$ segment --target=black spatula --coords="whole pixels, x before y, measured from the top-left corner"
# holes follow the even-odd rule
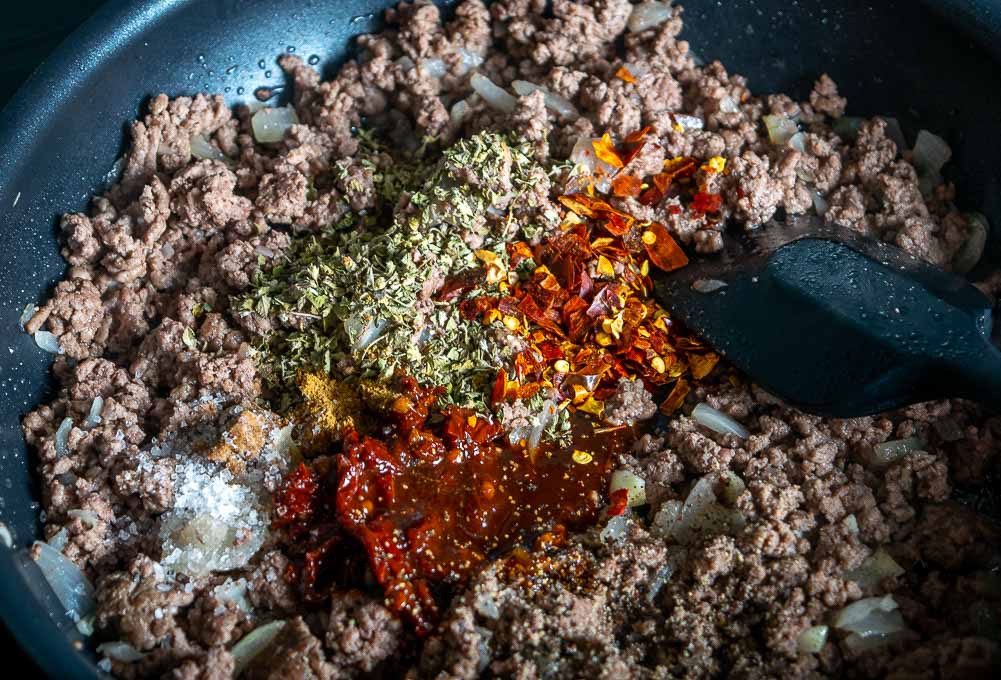
[[[935,398],[965,397],[1001,411],[1001,353],[991,344],[991,303],[985,295],[962,278],[926,264],[896,248],[860,238],[853,233],[807,225],[766,228],[758,239],[734,240],[723,255],[694,262],[655,281],[655,295],[664,306],[758,384],[790,404],[817,415],[855,417]]]

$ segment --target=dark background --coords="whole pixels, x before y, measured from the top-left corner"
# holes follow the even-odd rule
[[[43,3],[9,3],[4,12],[4,21],[0,23],[0,107],[4,106],[35,69],[58,45],[73,30],[103,4],[105,0],[49,0]],[[4,627],[0,623],[0,653],[9,672],[16,668],[18,677],[31,678],[41,678],[42,674],[17,647]]]

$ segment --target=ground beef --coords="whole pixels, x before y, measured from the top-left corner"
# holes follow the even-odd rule
[[[640,421],[651,418],[658,411],[652,397],[641,381],[621,378],[616,391],[605,403],[604,420],[612,425],[633,425]]]
[[[64,353],[55,362],[53,399],[23,417],[24,439],[37,451],[47,538],[95,582],[99,639],[121,640],[145,653],[138,663],[105,662],[117,677],[231,678],[233,645],[261,622],[288,621],[242,678],[421,677],[988,677],[1001,661],[996,632],[1000,609],[998,527],[983,511],[998,507],[983,483],[997,473],[1001,420],[964,401],[933,402],[867,418],[827,420],[793,410],[722,365],[696,385],[676,415],[655,421],[656,403],[642,383],[623,379],[605,403],[604,420],[642,434],[618,463],[645,481],[646,504],[524,558],[517,550],[485,564],[445,607],[443,624],[421,642],[361,580],[332,595],[328,608],[307,607],[287,577],[297,567],[274,532],[244,568],[183,577],[162,567],[161,524],[186,493],[192,459],[223,474],[250,476],[268,494],[278,480],[260,442],[277,436],[279,419],[258,402],[269,394],[253,354],[273,324],[267,314],[230,306],[261,272],[280,262],[296,237],[334,227],[350,211],[366,214],[374,229],[387,214],[385,194],[410,188],[391,151],[431,147],[486,128],[507,130],[529,141],[537,161],[562,163],[581,137],[622,136],[648,126],[647,143],[624,172],[649,177],[675,155],[726,163],[722,176],[695,175],[725,199],[718,215],[692,214],[674,197],[652,207],[626,196],[612,202],[640,219],[661,221],[684,246],[701,254],[721,250],[730,224],[752,231],[802,213],[890,242],[932,263],[949,266],[971,231],[954,204],[955,188],[920,176],[879,117],[860,121],[856,133],[842,131],[847,102],[830,76],[821,74],[805,102],[780,94],[760,96],[718,62],[697,65],[682,34],[681,6],[659,25],[637,33],[625,30],[633,5],[627,0],[461,2],[450,20],[434,5],[423,0],[389,10],[384,32],[359,38],[358,49],[328,82],[296,55],[281,55],[299,120],[278,144],[256,143],[247,106],[231,111],[220,97],[153,97],[143,118],[133,124],[120,178],[85,211],[63,215],[58,230],[69,271],[24,329],[54,333]],[[836,610],[864,596],[892,594],[913,637],[885,649],[854,653],[836,629],[818,654],[798,653],[797,638],[809,626],[830,624]],[[506,218],[537,227],[536,241],[560,223],[564,170],[536,172],[521,204],[511,204],[511,167],[504,167],[487,189]],[[571,103],[577,114],[554,113],[540,92],[515,98],[512,111],[492,110],[469,86],[470,63],[509,92],[516,78],[540,85]],[[665,528],[672,509],[711,487],[718,517],[680,540]],[[698,401],[722,411],[748,428],[747,439],[710,432],[688,415]],[[893,557],[904,573],[863,587],[850,576],[880,550]],[[761,118],[766,114],[796,119],[801,131],[794,144],[772,144]],[[911,437],[921,446],[888,465],[877,464],[873,446]],[[505,427],[529,427],[535,416],[521,400],[500,408]],[[191,137],[199,135],[226,155],[226,161],[192,158]],[[979,284],[994,296],[1001,287],[996,271]],[[525,344],[504,333],[505,351],[519,352]],[[269,427],[248,434],[257,416]],[[379,145],[355,134],[369,128]]]

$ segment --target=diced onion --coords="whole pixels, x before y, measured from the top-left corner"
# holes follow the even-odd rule
[[[815,212],[818,216],[823,217],[826,213],[829,207],[829,205],[823,194],[818,190],[814,190],[812,193],[812,199]]]
[[[630,32],[637,33],[656,27],[671,18],[673,13],[670,4],[653,0],[648,0],[634,6],[627,23],[627,28]]]
[[[263,108],[252,116],[251,123],[254,137],[258,143],[272,143],[281,142],[284,138],[286,131],[294,125],[298,124],[299,120],[294,108],[289,107],[281,108]]]
[[[874,589],[886,578],[894,578],[903,574],[905,570],[880,546],[873,554],[866,558],[860,566],[846,573],[844,578],[856,582],[862,589]]]
[[[515,97],[505,90],[494,83],[488,78],[479,73],[474,73],[470,79],[470,84],[475,91],[481,96],[488,105],[495,109],[508,113],[514,110],[517,101]]]
[[[56,531],[58,532],[45,542],[56,551],[61,552],[65,547],[68,542],[69,538],[68,530],[64,527]]]
[[[646,504],[645,480],[629,470],[617,470],[611,475],[610,488],[610,494],[623,489],[627,490],[627,503],[628,507],[636,507]]]
[[[555,420],[557,415],[558,409],[555,403],[551,400],[547,399],[543,403],[538,414],[535,417],[533,426],[528,436],[527,440],[528,450],[533,451],[537,448],[545,431]]]
[[[765,115],[763,118],[771,143],[780,146],[787,144],[790,140],[798,131],[798,127],[795,121],[782,116],[772,115]]]
[[[215,160],[226,163],[229,159],[223,152],[214,146],[201,134],[191,136],[190,147],[192,156],[201,159]]]
[[[62,554],[47,543],[35,542],[32,552],[37,565],[69,616],[83,633],[89,626],[83,622],[93,615],[95,608],[94,590],[92,585],[79,568]]]
[[[99,517],[92,511],[80,509],[72,509],[67,512],[68,517],[78,519],[92,529],[98,525],[100,521]]]
[[[274,258],[276,254],[274,250],[268,247],[259,245],[254,247],[255,254],[262,256],[266,258]]]
[[[512,82],[512,87],[519,96],[526,96],[536,91],[542,91],[546,107],[565,118],[573,119],[579,117],[579,113],[570,101],[560,96],[553,93],[545,87],[521,80],[516,80]]]
[[[859,532],[859,527],[857,517],[853,514],[849,514],[844,518],[843,522],[845,526],[851,533],[858,534]]]
[[[286,621],[279,620],[258,627],[239,640],[231,649],[231,653],[234,659],[234,668],[233,677],[237,677],[247,668],[251,661],[263,651],[275,638],[286,624]]]
[[[599,533],[600,540],[605,543],[621,541],[625,538],[630,520],[628,514],[621,514],[609,518],[605,526]]]
[[[806,150],[806,134],[800,131],[798,131],[790,137],[788,141],[788,146],[804,154]]]
[[[35,331],[34,338],[36,344],[40,349],[53,354],[63,354],[64,350],[60,345],[55,335],[50,332],[42,330]]]
[[[99,425],[102,421],[101,414],[104,402],[103,397],[97,396],[92,402],[90,410],[83,424],[85,429],[90,429]]]
[[[423,59],[418,63],[421,70],[422,70],[428,75],[434,78],[442,78],[447,72],[447,67],[444,61],[439,58],[431,58],[427,59]]]
[[[719,102],[719,111],[723,113],[735,113],[739,111],[739,106],[737,101],[733,98],[729,96],[724,96]]]
[[[467,49],[459,47],[453,51],[460,56],[460,63],[456,75],[463,76],[471,70],[482,65],[484,60],[484,56]]]
[[[665,501],[654,517],[651,529],[656,535],[667,538],[671,538],[685,545],[697,537],[717,535],[739,529],[745,522],[743,515],[737,510],[725,507],[718,501],[715,491],[715,486],[719,476],[711,474],[703,477],[694,484],[683,505],[680,501]],[[738,488],[736,484],[732,490],[724,490],[723,497],[735,500],[732,494]],[[735,480],[727,479],[727,487]]]
[[[741,438],[747,438],[749,434],[748,430],[742,425],[731,417],[711,407],[704,403],[699,403],[694,409],[692,413],[692,418],[700,424],[720,434],[732,434]]]
[[[717,498],[727,505],[733,506],[746,489],[746,485],[740,477],[731,471],[727,471],[722,474],[723,487]]]
[[[808,628],[801,632],[797,639],[797,651],[806,654],[815,654],[820,652],[826,643],[829,631],[829,627],[825,625],[816,625]]]
[[[395,63],[399,66],[405,71],[409,71],[414,68],[414,61],[408,56],[405,55],[398,58]]]
[[[704,128],[704,120],[698,117],[685,114],[672,114],[672,118],[674,122],[682,127],[686,130],[700,130]]]
[[[26,305],[19,318],[19,325],[23,330],[25,326],[38,310],[37,305],[31,304]]]
[[[97,646],[96,651],[106,657],[113,660],[124,663],[133,663],[140,660],[145,657],[144,653],[140,652],[132,645],[122,641],[111,641]]]
[[[864,633],[878,626],[880,622],[886,620],[885,614],[898,611],[898,606],[891,594],[886,596],[865,598],[852,603],[838,611],[832,623],[837,629],[853,632]],[[902,618],[899,626],[903,627]]]
[[[913,151],[913,161],[920,174],[927,177],[937,177],[943,167],[950,159],[952,155],[951,149],[944,139],[926,130],[921,130],[918,134]]]
[[[697,279],[692,284],[692,289],[699,293],[706,294],[712,293],[725,288],[728,284],[723,281],[715,279]]]
[[[966,273],[973,269],[980,260],[984,251],[989,233],[989,223],[984,215],[980,213],[970,213],[966,215],[970,231],[966,240],[954,256],[953,263],[954,270],[960,273]]]
[[[450,112],[450,117],[452,125],[457,127],[461,124],[468,114],[470,108],[468,102],[465,100],[460,100],[453,105]]]
[[[54,442],[56,455],[61,458],[65,456],[69,453],[68,448],[68,437],[73,424],[72,419],[67,417],[61,423],[55,434],[55,438]]]
[[[914,437],[904,439],[887,441],[873,446],[872,464],[879,466],[887,465],[905,456],[911,452],[920,449],[925,445],[921,439]]]

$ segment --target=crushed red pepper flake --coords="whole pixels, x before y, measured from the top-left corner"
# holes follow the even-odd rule
[[[605,132],[600,139],[592,140],[592,146],[597,157],[604,162],[616,168],[622,168],[625,164],[616,149],[610,134]]]
[[[627,83],[634,84],[636,83],[636,79],[626,66],[622,66],[615,72],[615,77]]]
[[[639,178],[633,175],[619,174],[612,181],[612,194],[618,197],[635,197],[639,196],[643,189],[643,181]]]

